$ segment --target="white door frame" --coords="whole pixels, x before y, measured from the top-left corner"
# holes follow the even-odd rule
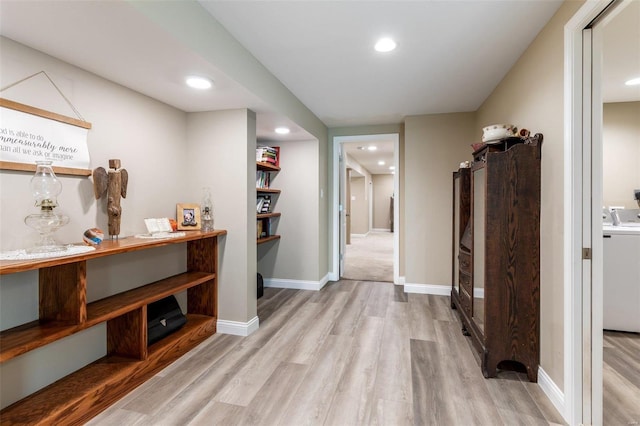
[[[601,209],[602,189],[602,131],[601,60],[602,42],[599,31],[584,31],[611,4],[613,0],[588,0],[565,26],[564,39],[565,50],[564,77],[565,102],[564,121],[565,125],[564,140],[564,283],[564,416],[569,425],[601,425],[602,421],[602,229]],[[583,260],[583,248],[591,249],[591,256]]]
[[[394,257],[393,262],[394,268],[393,279],[395,284],[400,284],[399,271],[399,233],[400,229],[399,218],[399,202],[400,198],[399,189],[399,133],[393,133],[389,134],[362,135],[352,136],[333,136],[333,146],[333,196],[331,212],[334,219],[333,224],[333,249],[331,273],[329,275],[329,279],[336,282],[340,277],[340,230],[342,217],[340,207],[346,200],[340,200],[339,158],[341,150],[340,148],[342,143],[351,142],[366,142],[376,140],[393,138],[394,144],[394,164],[395,168],[394,181]]]

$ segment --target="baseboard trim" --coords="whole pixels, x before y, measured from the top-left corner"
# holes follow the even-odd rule
[[[378,232],[391,232],[391,229],[389,228],[372,228],[371,231]]]
[[[319,291],[326,285],[329,280],[329,274],[327,274],[319,281],[295,280],[288,279],[268,278],[264,278],[264,287],[279,288],[293,289],[308,290]]]
[[[258,316],[256,316],[247,322],[241,322],[225,320],[217,319],[217,333],[234,335],[241,336],[248,336],[259,329],[259,320]]]
[[[399,276],[396,282],[393,282],[397,285],[405,285],[405,277],[403,276]]]
[[[447,296],[450,296],[451,292],[451,286],[443,285],[419,284],[410,283],[406,283],[404,286],[404,292],[406,293],[427,294]]]
[[[369,232],[368,232],[364,234],[357,234],[353,233],[350,235],[351,237],[360,238],[364,238],[368,236]]]
[[[565,416],[565,401],[564,394],[561,390],[544,370],[541,366],[538,369],[538,385],[554,406],[563,417]]]

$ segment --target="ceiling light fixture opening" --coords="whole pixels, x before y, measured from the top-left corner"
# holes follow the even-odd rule
[[[370,146],[366,148],[370,151],[374,151],[377,150],[377,147],[375,146]]]
[[[284,135],[284,134],[288,134],[290,133],[290,129],[286,127],[277,127],[275,130],[276,133]]]
[[[625,85],[629,86],[640,85],[640,77],[632,79],[631,79],[625,82]]]
[[[206,77],[194,76],[190,76],[186,78],[186,83],[189,87],[202,90],[210,89],[213,85],[212,81]]]
[[[378,161],[378,165],[385,165],[385,162],[381,160],[382,161]]]
[[[376,51],[381,52],[389,52],[395,49],[396,47],[396,43],[390,38],[384,37],[386,38],[382,38],[377,41],[374,47]]]
[[[395,170],[395,166],[391,166],[390,165],[389,170],[393,170],[391,171]]]

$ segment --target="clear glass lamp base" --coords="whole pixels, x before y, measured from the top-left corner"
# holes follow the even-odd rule
[[[54,240],[53,235],[57,230],[69,222],[69,217],[64,215],[60,215],[50,212],[41,212],[43,213],[29,215],[25,219],[25,224],[34,229],[40,234],[40,240],[32,247],[25,250],[28,253],[48,253],[66,251],[67,247],[58,243]]]

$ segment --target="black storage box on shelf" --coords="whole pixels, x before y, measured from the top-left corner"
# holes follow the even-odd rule
[[[261,298],[263,296],[264,292],[264,284],[262,275],[259,273],[257,273],[257,298]]]
[[[147,305],[147,317],[148,345],[155,343],[168,335],[180,329],[187,321],[186,317],[182,312],[176,298],[172,295]]]

